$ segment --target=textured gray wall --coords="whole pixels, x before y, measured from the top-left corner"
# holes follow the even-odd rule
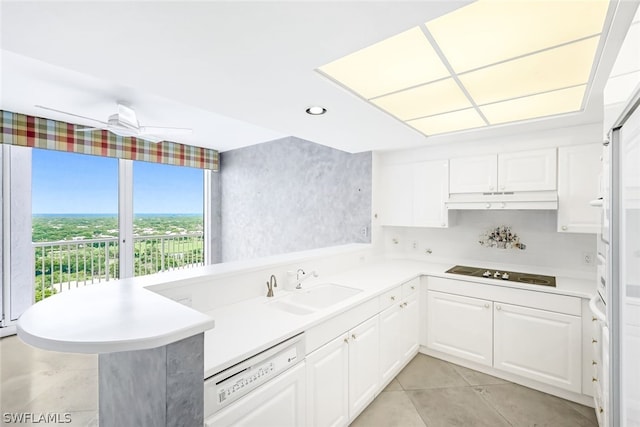
[[[372,162],[371,152],[351,154],[292,137],[221,153],[221,227],[222,261],[226,262],[349,243],[370,242]],[[365,236],[360,232],[365,226],[367,231]]]

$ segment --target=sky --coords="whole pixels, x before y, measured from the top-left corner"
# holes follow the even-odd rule
[[[32,149],[32,214],[62,214],[101,213],[116,214],[118,209],[118,159],[38,149]],[[134,166],[134,214],[163,213],[194,213],[201,214],[203,210],[203,170],[198,169],[135,161]]]

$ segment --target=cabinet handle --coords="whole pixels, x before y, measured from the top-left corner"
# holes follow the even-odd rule
[[[594,344],[598,342],[598,340],[594,338],[593,340],[592,338],[592,344]]]
[[[594,316],[592,316],[592,321],[594,322],[598,320],[598,318]]]
[[[501,306],[497,305],[499,306],[496,306],[496,310],[501,310]]]
[[[599,412],[602,413],[604,412],[604,409],[601,407],[599,407]]]
[[[356,335],[354,334],[352,334],[352,338],[355,340],[356,339]]]
[[[395,296],[391,296],[390,299],[393,301],[395,301],[396,297],[395,299]]]
[[[569,228],[565,225],[563,225],[561,228],[561,230],[565,231]]]
[[[597,361],[593,360],[592,361],[592,365],[597,365]]]
[[[411,290],[415,290],[415,286],[411,286],[411,288],[410,286]]]
[[[487,308],[487,310],[490,306],[490,304],[486,303],[485,305],[484,303],[484,308]]]
[[[344,338],[344,343],[347,343],[348,345],[349,341],[348,337],[346,338]]]
[[[592,378],[592,382],[596,382],[599,380],[597,378],[593,377]]]
[[[403,305],[405,308],[407,306],[407,302],[404,302]]]

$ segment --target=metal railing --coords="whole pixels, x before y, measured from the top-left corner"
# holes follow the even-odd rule
[[[49,296],[65,290],[116,279],[119,277],[119,245],[117,236],[108,238],[50,242],[34,242],[35,268],[34,284],[36,302]],[[134,236],[134,276],[140,276],[159,272],[204,265],[203,232],[174,235]]]

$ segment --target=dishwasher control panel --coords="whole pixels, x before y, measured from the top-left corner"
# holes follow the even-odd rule
[[[205,417],[209,416],[290,368],[303,359],[305,355],[303,338],[301,334],[276,345],[205,380]]]

